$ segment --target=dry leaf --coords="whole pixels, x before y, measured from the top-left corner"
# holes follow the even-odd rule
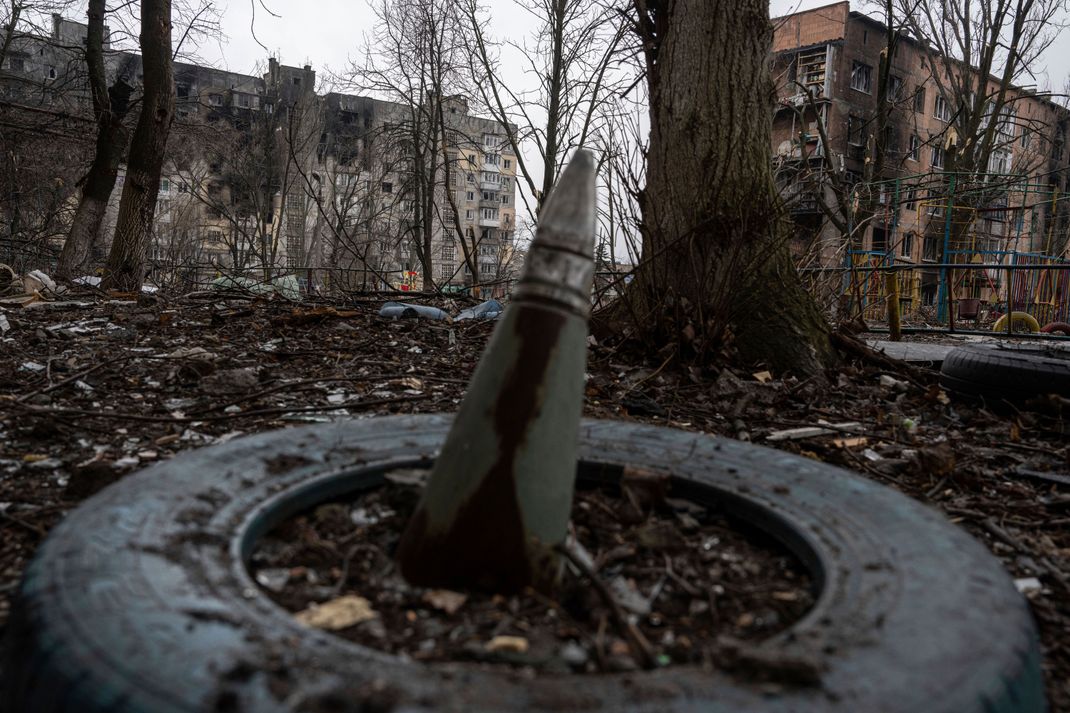
[[[761,371],[752,374],[753,378],[761,383],[765,383],[772,380],[773,377],[770,371]]]
[[[431,606],[444,612],[450,616],[460,609],[467,600],[466,594],[450,590],[442,589],[436,589],[434,590],[428,590],[423,596],[423,600]]]
[[[526,653],[529,647],[528,639],[515,636],[496,636],[485,644],[485,650],[489,652]]]
[[[312,605],[307,609],[296,614],[295,618],[301,623],[307,626],[334,631],[347,628],[366,621],[377,618],[378,614],[372,609],[368,600],[362,597],[351,595],[347,595],[324,603],[320,605]]]

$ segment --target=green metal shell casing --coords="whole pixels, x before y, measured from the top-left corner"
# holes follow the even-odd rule
[[[503,592],[551,585],[556,569],[554,547],[564,541],[572,500],[583,399],[587,328],[592,280],[595,209],[594,161],[588,152],[577,151],[544,208],[515,297],[498,324],[470,382],[468,390],[418,506],[399,544],[398,559],[406,580],[421,586],[484,589]]]

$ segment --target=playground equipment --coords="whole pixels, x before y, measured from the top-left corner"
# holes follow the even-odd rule
[[[985,175],[982,180],[953,173],[930,173],[859,185],[853,189],[857,201],[866,200],[877,208],[865,225],[851,226],[851,237],[844,255],[842,297],[853,314],[861,313],[867,320],[883,320],[888,310],[888,293],[895,293],[905,321],[922,314],[953,327],[956,319],[979,323],[991,313],[1024,313],[1039,324],[1070,321],[1070,262],[1068,258],[1070,195],[1061,195],[1057,187],[1018,175]],[[895,272],[897,278],[891,289],[878,273]]]

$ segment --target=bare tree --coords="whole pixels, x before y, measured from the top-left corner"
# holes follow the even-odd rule
[[[502,44],[486,34],[487,13],[477,0],[465,0],[457,6],[463,14],[471,40],[469,57],[474,86],[490,114],[507,129],[507,138],[517,157],[517,169],[535,203],[523,195],[530,219],[534,220],[566,162],[575,149],[587,145],[603,124],[603,118],[615,92],[621,89],[625,75],[612,71],[628,29],[620,20],[619,7],[582,0],[515,0],[515,4],[530,14],[536,24],[529,39],[523,45]],[[518,91],[502,76],[501,51],[510,49],[524,58],[532,91]],[[521,146],[534,148],[535,165],[526,160]]]
[[[117,179],[119,166],[126,149],[127,134],[124,122],[131,103],[132,86],[128,83],[124,72],[118,72],[113,84],[108,87],[104,56],[106,0],[89,0],[85,56],[97,132],[95,154],[88,173],[83,180],[80,200],[69,233],[59,257],[56,272],[58,277],[69,279],[75,277],[83,268],[100,231],[109,199]]]
[[[131,143],[130,153],[115,233],[102,284],[107,288],[139,292],[144,274],[146,255],[151,239],[151,231],[168,137],[174,115],[175,95],[173,76],[171,34],[171,0],[142,0],[140,41],[142,56],[144,83],[141,112]]]
[[[424,288],[429,289],[435,284],[433,250],[435,231],[442,218],[446,199],[445,168],[450,156],[444,149],[446,102],[465,89],[461,70],[465,47],[452,5],[448,0],[384,0],[375,8],[377,16],[376,42],[367,49],[365,60],[352,68],[352,83],[361,89],[403,107],[386,125],[378,141],[397,147],[403,152],[405,165],[401,174],[400,195],[412,205],[411,219],[407,222],[408,244],[414,252],[422,273]]]

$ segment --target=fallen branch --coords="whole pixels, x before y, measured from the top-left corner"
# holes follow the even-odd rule
[[[565,544],[560,544],[554,548],[562,554],[590,581],[609,608],[617,626],[642,667],[649,670],[657,666],[656,658],[653,648],[639,629],[628,618],[621,606],[607,586],[586,561]]]

